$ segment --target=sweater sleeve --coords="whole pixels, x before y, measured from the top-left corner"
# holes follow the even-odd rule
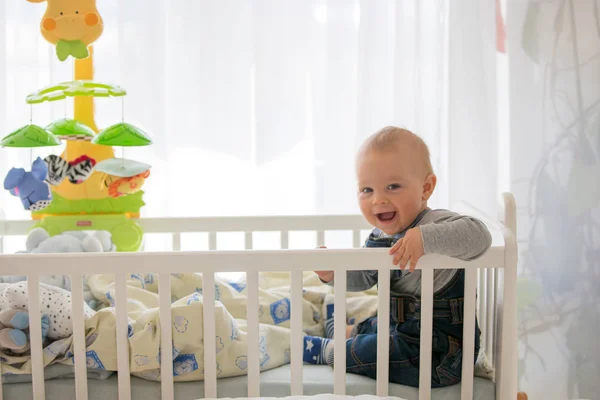
[[[347,271],[347,290],[351,292],[358,292],[365,291],[370,289],[377,284],[378,278],[378,271],[374,270],[370,270],[360,271],[352,270],[354,271]],[[333,287],[335,278],[328,282],[322,282]]]
[[[420,227],[423,241],[424,253],[429,254],[433,253],[445,255],[467,261],[476,259],[482,255],[490,248],[492,239],[490,233],[485,225],[477,219],[469,216],[464,216],[443,210],[437,210],[432,212],[433,218],[430,222],[424,222]]]

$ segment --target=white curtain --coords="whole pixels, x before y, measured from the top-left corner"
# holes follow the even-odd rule
[[[104,0],[97,2],[105,23],[105,32],[95,46],[96,80],[119,84],[129,92],[125,101],[125,120],[145,128],[154,140],[154,146],[127,150],[126,156],[153,164],[152,174],[146,185],[144,216],[173,216],[356,213],[353,154],[363,138],[389,123],[403,126],[420,134],[428,143],[441,181],[431,206],[442,207],[464,196],[459,192],[449,193],[449,167],[460,169],[481,159],[464,153],[450,154],[452,130],[463,131],[468,121],[481,120],[487,129],[476,123],[482,141],[494,139],[494,120],[468,111],[451,119],[465,122],[454,127],[447,122],[448,102],[452,116],[465,93],[482,90],[471,74],[456,73],[470,89],[457,89],[457,95],[448,95],[449,73],[457,67],[448,64],[451,10],[444,1],[342,0],[251,1],[139,0]],[[25,104],[25,95],[51,83],[72,79],[72,62],[58,62],[51,46],[40,35],[38,25],[45,6],[23,0],[0,3],[0,126],[2,136],[30,121],[30,107]],[[1,172],[12,166],[28,167],[31,157],[60,151],[56,149],[27,150],[0,149]],[[121,101],[100,98],[96,103],[98,127],[103,128],[121,119]],[[72,104],[45,104],[33,106],[33,123],[43,125],[72,111]],[[0,205],[10,219],[28,218],[18,201],[3,190]],[[467,131],[457,135],[468,141]],[[460,173],[461,179],[469,179],[469,173]],[[477,21],[469,29],[478,30]],[[488,53],[494,58],[493,45]]]
[[[518,206],[521,289],[519,321],[520,341],[520,386],[528,390],[530,398],[549,399],[600,399],[600,342],[597,337],[600,327],[600,0],[523,1],[507,0],[507,27],[510,93],[511,159],[510,165],[511,187],[516,196]]]

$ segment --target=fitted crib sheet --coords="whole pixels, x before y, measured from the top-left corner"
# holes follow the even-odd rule
[[[304,395],[314,395],[333,392],[334,377],[332,368],[328,366],[305,365],[303,369],[304,373]],[[290,396],[290,365],[285,365],[278,368],[261,373],[261,396],[268,397],[279,397]],[[89,400],[109,400],[118,398],[117,374],[105,380],[88,380]],[[53,379],[46,381],[46,399],[75,400],[75,383],[73,379]],[[218,379],[218,397],[247,397],[247,376],[242,376]],[[160,400],[161,392],[159,383],[131,377],[132,400]],[[347,395],[354,395],[376,394],[376,382],[371,379],[353,374],[347,374]],[[176,399],[189,400],[203,398],[204,386],[202,381],[175,383],[175,389]],[[21,383],[3,384],[5,398],[10,399],[33,400],[31,383]],[[475,377],[474,400],[495,400],[495,386],[493,382],[487,379]],[[389,395],[408,400],[418,400],[418,390],[414,388],[390,383]],[[460,400],[460,384],[451,387],[432,390],[432,400]]]

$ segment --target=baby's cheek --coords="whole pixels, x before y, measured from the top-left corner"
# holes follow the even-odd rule
[[[99,22],[99,18],[97,14],[95,13],[87,13],[85,17],[85,21],[86,25],[91,26],[89,27],[97,25]]]
[[[47,31],[52,31],[56,29],[56,21],[52,18],[46,18],[43,22],[43,28]]]

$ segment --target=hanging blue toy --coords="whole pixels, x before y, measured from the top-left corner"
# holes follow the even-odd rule
[[[9,191],[12,195],[20,198],[24,206],[25,210],[36,211],[46,208],[52,202],[52,195],[49,187],[45,180],[48,174],[47,164],[39,157],[33,162],[31,172],[27,172],[22,168],[12,168],[8,173],[4,181],[4,188]]]

